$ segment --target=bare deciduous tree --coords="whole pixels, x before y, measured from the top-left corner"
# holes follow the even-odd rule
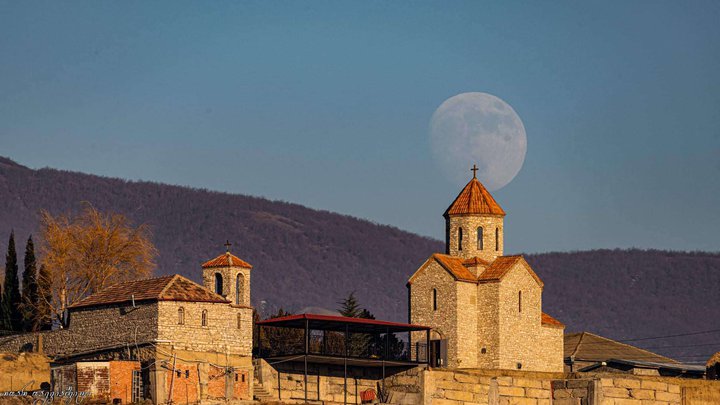
[[[48,270],[44,275],[50,280],[40,280],[51,287],[53,292],[43,304],[49,306],[53,316],[62,326],[66,326],[63,314],[68,307],[89,295],[113,284],[149,276],[154,268],[157,251],[150,239],[150,231],[147,225],[133,227],[125,216],[118,214],[104,214],[88,204],[81,214],[76,216],[64,215],[55,216],[46,211],[41,211],[41,241],[42,263]]]

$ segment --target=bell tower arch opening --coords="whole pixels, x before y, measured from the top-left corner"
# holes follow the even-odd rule
[[[203,282],[204,286],[217,294],[221,295],[227,299],[231,304],[239,306],[250,306],[250,272],[253,266],[231,253],[230,248],[231,245],[228,240],[225,245],[226,249],[225,253],[213,259],[206,262],[202,265],[203,273]]]

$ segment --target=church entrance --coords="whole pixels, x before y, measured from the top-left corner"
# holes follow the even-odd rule
[[[447,363],[447,340],[443,339],[437,339],[435,340],[430,340],[430,348],[429,352],[430,356],[430,367],[444,367]]]

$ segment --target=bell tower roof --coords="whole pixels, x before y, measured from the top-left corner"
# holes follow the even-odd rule
[[[245,268],[252,269],[252,265],[232,254],[229,251],[217,257],[202,264],[202,268],[227,267],[240,267]]]
[[[473,174],[473,177],[462,190],[443,215],[444,216],[482,214],[505,216],[505,212],[494,199],[491,195],[478,179]],[[474,165],[473,169],[477,170]]]

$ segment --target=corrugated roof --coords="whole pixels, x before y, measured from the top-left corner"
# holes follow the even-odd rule
[[[85,307],[131,302],[134,296],[135,301],[176,301],[209,302],[228,303],[227,299],[180,275],[170,275],[162,277],[124,282],[110,286],[70,306],[71,309]]]
[[[504,216],[505,212],[494,199],[477,178],[474,177],[462,190],[445,212],[443,216],[478,214],[487,214]]]
[[[677,361],[661,355],[633,346],[587,332],[583,332],[564,335],[564,358],[572,357],[576,360],[591,361],[606,361],[613,359],[631,361],[641,361],[663,363],[678,363]]]
[[[232,267],[232,266],[245,268],[252,269],[252,265],[248,263],[234,255],[229,252],[227,252],[219,256],[202,264],[202,268],[227,267]]]

